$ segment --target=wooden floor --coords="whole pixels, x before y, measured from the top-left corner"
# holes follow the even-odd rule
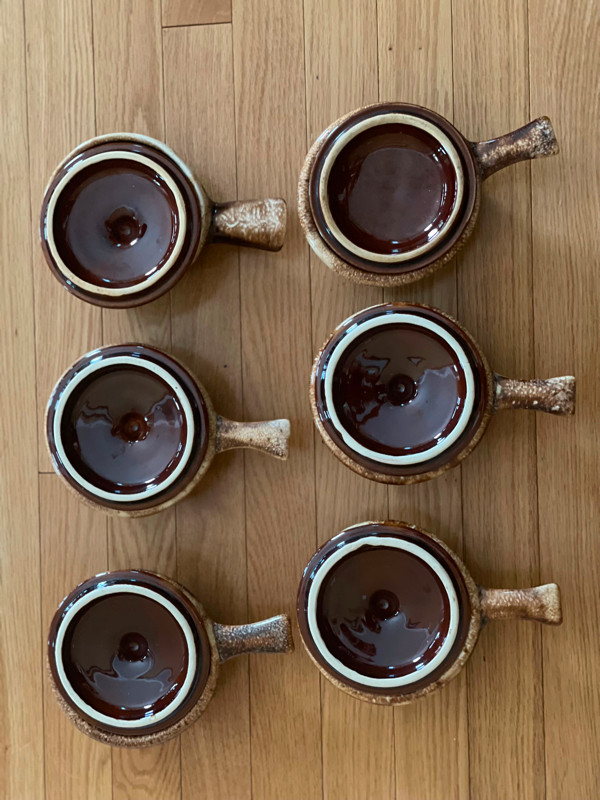
[[[8,800],[120,800],[124,798],[238,800],[454,800],[596,800],[600,795],[600,731],[599,359],[600,9],[595,0],[162,0],[23,0],[0,0],[1,159],[0,428],[0,798]],[[320,131],[343,112],[378,99],[417,102],[445,114],[470,138],[491,138],[544,113],[553,119],[562,150],[558,157],[506,170],[489,180],[476,234],[457,260],[431,280],[384,297],[420,299],[459,315],[501,373],[523,377],[576,374],[579,404],[574,420],[507,412],[494,419],[483,442],[462,468],[424,486],[388,489],[360,478],[338,463],[314,433],[306,387],[313,354],[331,329],[348,314],[384,298],[380,290],[354,287],[336,277],[308,252],[295,211],[296,181],[305,152]],[[485,630],[465,673],[446,690],[409,708],[379,708],[352,700],[321,679],[298,641],[295,655],[243,658],[227,665],[209,711],[193,729],[163,747],[137,752],[113,750],[85,738],[61,716],[42,671],[45,633],[56,604],[78,581],[107,568],[146,567],[179,577],[220,621],[237,622],[292,609],[302,567],[318,544],[351,523],[388,516],[422,524],[457,548],[482,584],[511,587],[556,580],[563,590],[564,625],[553,630],[526,623],[497,623]],[[283,195],[290,207],[288,241],[279,255],[214,246],[168,296],[137,311],[103,312],[68,295],[50,275],[38,245],[37,221],[44,184],[56,163],[81,140],[113,130],[131,130],[164,139],[189,163],[216,200]],[[291,457],[285,464],[251,452],[220,455],[195,496],[157,517],[129,522],[109,520],[74,500],[51,472],[41,420],[55,378],[77,357],[98,345],[134,339],[159,345],[187,362],[201,377],[222,414],[251,420],[286,415],[292,422]]]

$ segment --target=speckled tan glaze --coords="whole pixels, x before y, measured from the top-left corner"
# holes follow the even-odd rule
[[[72,159],[94,146],[116,142],[140,143],[155,148],[177,164],[194,189],[197,199],[201,226],[198,244],[186,267],[177,271],[176,281],[189,266],[197,260],[204,245],[212,241],[277,251],[282,247],[286,232],[286,202],[280,198],[222,203],[215,203],[182,159],[162,141],[143,135],[129,132],[115,132],[94,137],[80,144],[63,159],[53,172],[46,186],[44,196],[57,176]],[[106,296],[98,295],[89,301],[104,307],[118,305],[122,307],[132,307],[150,302],[170,289],[174,281],[169,281],[161,288],[145,288],[142,284],[138,293],[129,295],[127,303],[116,303]],[[61,281],[68,290],[68,283]]]
[[[282,615],[263,621],[237,626],[226,626],[215,623],[209,618],[200,602],[184,587],[172,579],[158,573],[153,573],[187,598],[194,607],[204,624],[210,645],[211,667],[205,688],[197,702],[184,717],[171,726],[157,732],[133,736],[107,732],[99,729],[84,719],[66,702],[55,683],[46,653],[46,673],[53,693],[61,708],[75,726],[83,733],[100,742],[113,746],[132,748],[143,748],[160,744],[180,734],[197,720],[205,710],[213,696],[216,687],[220,665],[229,658],[252,652],[288,653],[294,650],[289,617]]]
[[[503,589],[480,589],[480,607],[483,621],[500,619],[515,618],[538,621],[545,624],[558,625],[562,623],[562,615],[560,589],[557,584],[552,583],[526,589],[507,590]]]
[[[512,132],[500,137],[490,140],[472,144],[483,180],[497,171],[520,161],[546,157],[558,154],[559,148],[551,122],[548,117],[543,116]]]
[[[482,625],[490,619],[515,618],[535,620],[553,624],[560,624],[562,620],[559,588],[554,584],[522,590],[486,590],[478,587],[461,559],[441,540],[430,532],[409,523],[389,521],[367,521],[360,525],[382,525],[409,528],[429,537],[443,549],[458,568],[466,584],[472,613],[465,642],[460,652],[438,679],[423,688],[408,694],[375,694],[369,691],[367,687],[363,690],[348,685],[340,678],[339,674],[324,668],[313,656],[303,640],[306,652],[323,675],[335,686],[356,699],[380,705],[405,705],[427,696],[446,685],[458,675],[468,660],[476,645]],[[548,604],[547,612],[543,619],[539,616],[542,596]],[[492,607],[494,616],[489,615],[490,603]],[[515,595],[518,595],[520,602],[515,602]],[[488,600],[482,600],[487,594]]]
[[[313,364],[310,383],[310,399],[313,419],[325,444],[340,461],[361,476],[382,483],[408,485],[423,482],[437,477],[456,466],[471,453],[480,441],[493,414],[499,410],[513,408],[533,409],[555,414],[570,415],[574,414],[575,394],[575,377],[523,381],[508,379],[498,375],[492,371],[486,358],[473,336],[450,314],[443,312],[444,316],[474,344],[485,370],[488,400],[477,431],[469,443],[452,458],[437,469],[414,475],[393,475],[377,471],[357,462],[347,453],[339,447],[323,424],[319,414],[316,389],[317,371],[319,360],[329,340],[338,333],[339,327],[334,331],[317,354]],[[422,304],[415,304],[398,302],[393,304],[399,311],[406,306],[428,308]],[[560,386],[560,398],[557,394]],[[547,402],[541,401],[543,396]]]
[[[228,420],[216,413],[206,389],[193,372],[178,359],[181,365],[193,379],[204,399],[208,412],[209,426],[207,434],[207,448],[205,456],[193,478],[174,496],[150,508],[139,509],[131,508],[115,509],[93,501],[79,492],[55,466],[55,471],[63,483],[73,495],[89,506],[111,516],[132,518],[150,516],[165,510],[183,499],[193,492],[210,466],[216,453],[235,448],[248,448],[257,450],[282,460],[287,460],[290,429],[289,420],[285,419],[247,423]],[[46,446],[54,467],[51,449],[46,438]],[[61,381],[71,368],[70,366],[63,374],[57,383]],[[49,412],[49,405],[46,410],[46,417]]]
[[[227,242],[272,251],[277,251],[281,249],[285,240],[286,226],[286,203],[281,199],[268,199],[264,200],[238,201],[214,205],[212,228],[212,240],[216,242]]]
[[[362,112],[394,105],[385,103],[365,106],[341,117],[329,126],[318,138],[309,150],[300,173],[298,187],[298,215],[306,238],[311,248],[323,263],[336,273],[357,284],[378,286],[384,288],[408,284],[427,277],[444,266],[459,252],[473,232],[479,212],[481,193],[481,182],[490,175],[506,166],[519,161],[553,155],[559,150],[550,121],[547,117],[542,117],[515,131],[498,138],[480,143],[466,142],[473,158],[477,185],[473,208],[458,239],[451,248],[427,264],[414,269],[396,274],[387,274],[368,271],[368,267],[361,269],[347,262],[331,249],[321,236],[315,224],[310,205],[310,180],[312,171],[327,138],[334,129],[356,115],[358,110]]]
[[[216,424],[216,452],[222,452],[230,449],[241,448],[254,449],[283,460],[288,458],[288,446],[290,434],[290,424],[288,420],[284,419],[248,423],[231,421],[218,416]]]
[[[565,376],[542,380],[537,379],[527,380],[510,379],[499,375],[495,375],[496,388],[494,406],[495,411],[510,409],[523,409],[543,411],[547,413],[565,416],[573,415],[575,411],[576,383],[574,376]]]
[[[248,653],[291,653],[294,648],[289,617],[285,615],[279,615],[269,619],[244,625],[231,626],[214,623],[213,627],[221,663],[233,657]]]

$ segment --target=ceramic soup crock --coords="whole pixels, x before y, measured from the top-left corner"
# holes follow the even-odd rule
[[[300,632],[309,655],[321,671],[333,684],[357,698],[381,704],[404,704],[426,695],[444,685],[460,672],[475,647],[481,627],[489,620],[511,618],[529,619],[558,626],[562,620],[559,587],[555,584],[515,590],[481,588],[475,582],[460,559],[438,538],[414,526],[399,522],[366,522],[345,529],[320,548],[305,568],[299,588],[297,610]]]
[[[213,202],[187,166],[173,151],[160,141],[132,133],[115,133],[94,138],[82,144],[70,153],[57,168],[47,187],[42,205],[40,231],[43,252],[53,274],[71,292],[83,300],[106,307],[131,307],[151,301],[170,289],[209,242],[226,242],[277,251],[283,246],[286,224],[286,206],[282,199],[273,199],[218,203]]]
[[[423,107],[402,103],[385,103],[366,107],[348,114],[336,121],[318,138],[307,155],[299,180],[299,218],[310,246],[321,260],[334,271],[356,282],[387,287],[404,284],[425,277],[451,259],[473,230],[479,207],[482,181],[498,170],[519,161],[553,155],[559,150],[549,118],[542,117],[513,132],[489,141],[474,143],[469,141],[445,118]]]
[[[352,315],[334,331],[317,356],[313,367],[310,391],[314,420],[326,444],[339,459],[357,473],[377,481],[396,484],[413,483],[430,479],[456,465],[471,452],[482,436],[493,413],[503,409],[520,408],[538,410],[560,415],[574,414],[575,379],[569,376],[544,380],[516,380],[503,377],[493,372],[476,342],[454,319],[438,310],[424,305],[396,302],[374,306]]]
[[[221,625],[210,620],[201,605],[185,588],[166,577],[142,570],[104,572],[80,584],[63,600],[55,614],[50,627],[47,656],[51,685],[62,708],[81,731],[104,743],[127,747],[142,747],[160,743],[178,734],[196,720],[205,709],[215,690],[220,665],[231,657],[247,653],[287,653],[293,649],[289,617],[282,615],[247,625]]]
[[[215,454],[234,448],[253,448],[282,459],[287,458],[290,421],[283,419],[250,423],[229,421],[216,413],[204,388],[181,363],[156,348],[137,343],[100,347],[84,356],[68,369],[56,385],[48,403],[46,427],[48,445],[55,470],[86,502],[109,513],[128,516],[141,516],[157,512],[180,500],[192,490],[208,468]]]

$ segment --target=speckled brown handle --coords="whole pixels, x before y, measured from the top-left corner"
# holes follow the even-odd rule
[[[552,625],[558,625],[562,623],[562,615],[560,589],[556,583],[551,583],[531,588],[513,590],[501,589],[480,589],[480,605],[482,621],[513,618],[537,621]]]
[[[279,615],[259,622],[240,625],[221,625],[216,622],[213,626],[213,630],[221,663],[232,657],[248,653],[288,653],[294,650],[290,620],[287,615]]]
[[[236,448],[248,448],[260,451],[283,460],[288,458],[288,446],[290,434],[290,422],[286,419],[281,419],[257,422],[236,422],[217,416],[216,451],[220,452]]]
[[[280,250],[284,242],[286,230],[286,202],[282,199],[265,199],[263,200],[236,201],[214,205],[212,224],[212,240],[216,242],[230,243],[272,251]]]
[[[482,175],[484,179],[497,171],[520,161],[533,159],[555,155],[560,151],[552,125],[548,117],[543,116],[512,132],[488,141],[472,143],[473,150]]]
[[[525,409],[536,410],[558,415],[573,415],[575,410],[576,382],[574,376],[564,376],[543,380],[539,379],[525,380],[511,379],[495,374],[495,392],[494,411],[509,409]]]

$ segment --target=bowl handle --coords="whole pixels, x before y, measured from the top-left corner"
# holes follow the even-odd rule
[[[521,161],[556,155],[560,151],[551,122],[548,117],[543,116],[516,130],[494,139],[481,142],[471,143],[483,180],[502,168]]]
[[[560,589],[554,582],[536,587],[512,590],[504,589],[488,589],[480,588],[479,593],[482,622],[495,619],[507,619],[511,618],[537,621],[551,625],[560,625],[562,621],[562,615]]]
[[[248,653],[287,653],[292,652],[294,648],[289,617],[282,614],[271,618],[253,623],[238,625],[223,625],[216,623],[212,625],[221,664],[232,657]]]
[[[213,242],[229,243],[273,251],[278,251],[283,247],[286,231],[286,202],[282,199],[266,199],[262,200],[236,201],[214,205],[211,232]]]
[[[288,419],[283,419],[255,422],[235,422],[217,415],[216,432],[216,453],[236,448],[249,448],[257,450],[283,460],[287,459],[290,433],[290,423]]]
[[[536,410],[558,415],[573,415],[575,410],[576,386],[576,379],[572,376],[564,376],[542,380],[538,379],[526,380],[510,379],[494,373],[495,392],[494,403],[494,411],[510,409],[525,409]]]

